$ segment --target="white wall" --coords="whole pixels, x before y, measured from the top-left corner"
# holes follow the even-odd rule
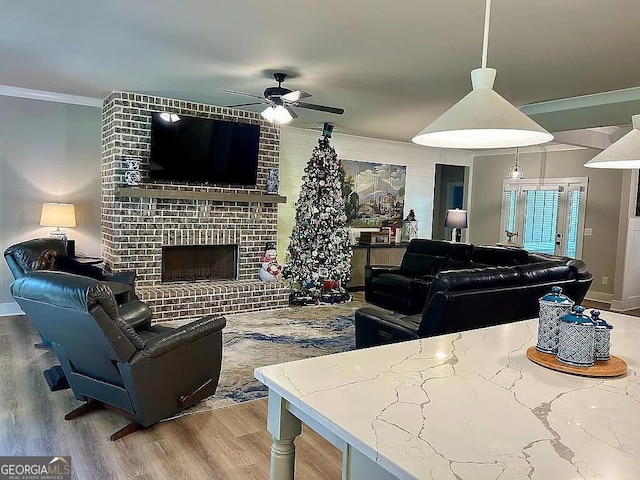
[[[100,151],[101,137],[101,109],[99,108],[12,97],[0,96],[0,251],[19,241],[48,236],[53,227],[39,227],[42,202],[58,201],[75,203],[78,227],[67,229],[69,238],[76,240],[77,249],[90,255],[100,255],[100,237],[101,163]],[[4,259],[0,263],[0,303],[12,302],[9,286],[13,279]]]
[[[472,153],[452,150],[433,149],[409,143],[396,142],[334,133],[331,141],[340,159],[407,166],[407,176],[405,200],[405,217],[412,208],[419,222],[419,236],[423,238],[431,238],[431,226],[433,214],[433,203],[435,168],[436,163],[465,166],[470,166],[472,162]],[[281,130],[280,161],[280,194],[287,197],[287,203],[279,205],[278,224],[278,244],[279,260],[283,263],[293,225],[295,213],[294,205],[300,193],[303,172],[321,133],[316,131],[283,126]]]

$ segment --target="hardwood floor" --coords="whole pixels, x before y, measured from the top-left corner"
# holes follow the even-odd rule
[[[25,317],[0,317],[0,455],[71,455],[73,476],[77,479],[216,479],[249,480],[268,479],[271,438],[266,429],[267,399],[242,404],[237,406],[186,416],[160,423],[144,431],[136,432],[116,442],[109,441],[109,435],[128,423],[127,419],[109,411],[98,410],[70,421],[64,421],[64,415],[80,404],[69,390],[50,392],[41,371],[57,363],[53,351],[33,349],[39,338]],[[307,427],[297,441],[296,477],[303,479],[339,479],[341,475],[341,453],[312,430]]]

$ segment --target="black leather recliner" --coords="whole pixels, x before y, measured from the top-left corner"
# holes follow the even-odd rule
[[[120,316],[112,291],[95,279],[61,272],[35,271],[11,283],[11,294],[37,328],[50,340],[76,398],[88,402],[64,417],[69,420],[96,408],[105,407],[116,410],[135,421],[111,436],[113,440],[150,425],[213,394],[217,388],[222,362],[222,330],[226,324],[224,317],[207,316],[176,329],[159,326],[150,326],[136,331]]]
[[[4,253],[5,260],[15,279],[20,278],[33,271],[32,267],[34,260],[47,250],[54,250],[57,255],[54,270],[81,275],[100,280],[116,282],[128,285],[131,289],[128,296],[130,301],[124,303],[119,306],[121,316],[131,325],[135,328],[143,328],[151,323],[152,313],[146,304],[138,300],[135,294],[135,282],[136,272],[128,271],[112,273],[91,265],[86,265],[67,256],[66,246],[63,241],[57,238],[50,237],[29,240],[8,247]],[[43,343],[37,346],[49,347],[49,341],[43,337]]]

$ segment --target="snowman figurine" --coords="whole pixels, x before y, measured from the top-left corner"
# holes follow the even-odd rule
[[[281,274],[282,267],[277,263],[277,252],[273,243],[267,243],[265,251],[261,259],[262,265],[259,274],[260,280],[267,282],[271,282],[279,279]]]

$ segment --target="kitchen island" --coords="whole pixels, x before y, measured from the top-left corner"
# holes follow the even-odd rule
[[[537,319],[264,367],[255,370],[255,377],[269,387],[268,430],[274,438],[271,465],[271,480],[290,480],[294,476],[295,437],[301,433],[301,421],[318,432],[343,452],[343,479],[546,479],[591,478],[617,479],[638,478],[640,474],[640,389],[639,372],[640,318],[606,312],[602,316],[613,325],[611,353],[627,361],[628,371],[624,376],[613,378],[594,378],[572,375],[547,369],[531,362],[526,355],[527,348],[536,344]]]

